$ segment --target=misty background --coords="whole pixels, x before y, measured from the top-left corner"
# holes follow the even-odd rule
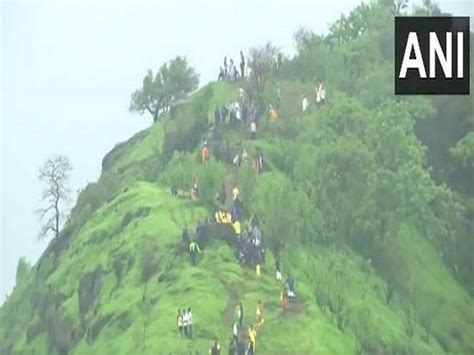
[[[302,26],[319,33],[326,33],[330,23],[359,4],[361,0],[324,1],[294,0],[258,1],[258,8],[252,0],[226,1],[210,0],[200,1],[162,1],[2,1],[0,7],[0,80],[1,84],[0,107],[1,120],[0,133],[1,150],[0,159],[0,305],[14,287],[17,262],[22,255],[31,263],[36,262],[50,240],[37,241],[40,224],[34,210],[40,206],[42,187],[37,178],[39,168],[46,159],[56,153],[63,153],[69,157],[73,165],[70,209],[74,205],[78,190],[97,179],[100,173],[102,158],[113,146],[152,124],[151,116],[141,117],[128,111],[131,93],[140,86],[149,67],[156,71],[162,63],[178,55],[184,55],[200,75],[201,86],[216,78],[224,55],[239,61],[239,52],[270,41],[283,49],[286,54],[294,54],[293,35]],[[472,0],[438,0],[441,10],[458,15],[473,15]]]

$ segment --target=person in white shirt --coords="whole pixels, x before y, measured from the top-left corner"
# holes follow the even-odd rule
[[[324,104],[326,103],[326,91],[323,83],[321,81],[320,86],[320,93],[321,103]]]
[[[236,102],[235,105],[235,117],[238,123],[240,124],[241,122],[241,111],[240,106],[238,102]]]
[[[185,309],[183,309],[182,314],[182,319],[184,332],[184,336],[187,337],[188,337],[188,315]]]
[[[233,339],[235,343],[236,345],[238,341],[238,320],[236,320],[233,325],[233,329],[232,331],[233,337]]]
[[[188,336],[191,340],[192,338],[192,312],[190,306],[188,309],[187,315],[188,331],[187,329]]]
[[[252,120],[250,124],[250,126],[251,138],[254,139],[256,138],[257,130],[257,128],[255,120]]]
[[[321,101],[321,94],[320,90],[321,88],[321,84],[322,83],[318,82],[315,89],[316,95],[316,104],[319,105]]]
[[[302,101],[302,111],[305,112],[306,112],[309,106],[309,102],[306,96],[307,95],[304,95]]]
[[[237,186],[233,188],[232,192],[233,196],[233,200],[235,201],[239,196],[239,190]]]

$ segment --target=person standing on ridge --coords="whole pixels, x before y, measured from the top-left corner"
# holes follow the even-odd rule
[[[240,63],[241,77],[244,78],[245,74],[245,59],[242,51],[240,51],[241,62]]]

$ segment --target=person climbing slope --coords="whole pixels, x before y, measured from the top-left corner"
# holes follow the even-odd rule
[[[238,311],[238,315],[239,327],[242,328],[243,324],[243,314],[244,310],[243,309],[243,305],[241,301],[239,303]]]
[[[188,325],[188,332],[187,330],[188,336],[191,340],[192,338],[192,323],[193,321],[191,307],[190,308],[189,306],[187,315]]]
[[[237,186],[235,186],[232,191],[233,198],[234,202],[239,196],[239,190]]]
[[[184,337],[188,337],[188,315],[185,309],[183,309],[182,312],[182,324],[184,335]]]
[[[182,310],[178,309],[177,321],[178,333],[182,339],[183,336],[183,320],[182,316],[181,311]]]
[[[201,251],[197,242],[196,241],[192,241],[190,244],[189,248],[191,257],[192,264],[195,265],[197,260],[198,255],[202,252]]]
[[[209,151],[208,147],[207,142],[202,146],[201,151],[201,162],[204,163],[209,159]]]
[[[255,353],[256,349],[256,343],[257,333],[252,324],[251,324],[249,328],[248,334],[250,339],[252,343],[253,353]]]
[[[238,320],[236,320],[233,325],[232,331],[233,339],[236,345],[238,342]]]
[[[210,350],[209,351],[210,354],[213,355],[220,355],[221,353],[221,347],[218,341],[219,340],[215,340],[214,344]]]
[[[241,59],[240,64],[241,78],[244,78],[245,74],[245,59],[242,51],[240,51],[240,55]]]
[[[259,301],[258,299],[256,311],[256,315],[257,325],[260,325],[264,323],[264,313],[263,304],[260,299]]]

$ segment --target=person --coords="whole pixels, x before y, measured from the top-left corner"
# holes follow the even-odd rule
[[[264,323],[263,306],[263,305],[260,299],[259,301],[258,299],[256,311],[256,315],[257,325],[260,325]]]
[[[230,62],[228,70],[228,77],[232,82],[235,78],[235,68],[233,60],[234,59],[230,59]]]
[[[188,328],[187,332],[190,339],[192,339],[192,314],[191,307],[189,307],[188,310],[187,314]]]
[[[200,220],[199,220],[196,227],[196,239],[197,245],[204,245],[205,240],[205,236],[204,223]]]
[[[256,212],[254,212],[254,213],[251,220],[251,228],[257,227],[258,229],[259,224],[259,220]]]
[[[223,68],[222,67],[221,65],[218,76],[218,81],[224,80],[225,77],[225,73]]]
[[[224,56],[224,74],[226,79],[228,76],[228,71],[227,58],[228,57]]]
[[[191,256],[192,264],[195,265],[197,260],[198,254],[202,253],[196,241],[192,241],[189,246],[189,248]]]
[[[276,278],[277,281],[281,281],[282,279],[281,268],[281,264],[280,259],[278,256],[275,260]]]
[[[306,96],[307,95],[304,95],[302,101],[302,111],[305,112],[306,112],[309,106],[309,102]]]
[[[204,144],[203,143],[201,154],[202,163],[205,163],[209,158],[209,150],[207,144],[208,143]]]
[[[183,309],[182,312],[182,323],[184,335],[184,337],[188,337],[188,315],[185,309]]]
[[[280,72],[282,65],[282,53],[280,53],[282,52],[278,53],[277,60],[277,72]]]
[[[183,337],[183,320],[182,316],[181,311],[179,308],[178,311],[177,320],[178,332],[181,338]]]
[[[232,191],[233,197],[234,202],[239,196],[239,190],[237,186],[235,186]]]
[[[177,186],[173,184],[171,187],[171,193],[173,197],[177,197],[178,195],[178,191]]]
[[[250,124],[251,139],[255,139],[257,134],[257,126],[255,120],[252,120]]]
[[[239,89],[239,99],[242,101],[244,98],[244,94],[245,92],[243,88],[241,86]]]
[[[241,227],[240,223],[238,219],[235,219],[234,223],[232,225],[233,227],[237,238],[240,238],[241,232]]]
[[[238,320],[236,320],[233,325],[232,332],[234,342],[237,343],[238,341]]]
[[[191,197],[193,201],[195,201],[197,200],[198,192],[198,185],[196,179],[194,178],[193,180],[191,192]]]
[[[321,104],[326,104],[326,91],[323,83],[321,81],[320,86],[320,92]]]
[[[316,95],[316,105],[317,103],[318,107],[321,102],[321,84],[322,83],[318,82],[315,89]]]
[[[288,302],[287,288],[283,288],[280,295],[280,301],[283,315],[284,314],[285,314],[287,310]]]
[[[209,353],[212,355],[220,355],[221,353],[221,347],[218,341],[219,340],[215,340],[214,344],[210,350]]]
[[[253,353],[255,353],[256,345],[256,341],[257,333],[252,324],[251,324],[249,328],[248,334],[250,339],[252,343]]]
[[[287,293],[288,299],[289,301],[294,300],[295,296],[296,296],[295,291],[296,293],[295,288],[296,282],[292,274],[289,274],[287,279],[285,285],[287,289]]]
[[[242,120],[241,111],[240,105],[239,102],[235,102],[235,117],[236,123],[240,124]]]
[[[241,158],[242,162],[245,163],[247,159],[248,155],[246,150],[244,146],[242,149]]]
[[[241,59],[240,65],[241,77],[244,78],[245,74],[245,59],[242,51],[240,51],[240,55]]]
[[[269,104],[268,110],[268,114],[270,119],[273,123],[277,121],[278,117],[278,115],[273,105]]]
[[[245,355],[254,355],[254,345],[253,345],[251,337],[249,335],[246,348]]]
[[[238,314],[238,318],[240,329],[243,325],[243,305],[241,301],[239,303]]]

